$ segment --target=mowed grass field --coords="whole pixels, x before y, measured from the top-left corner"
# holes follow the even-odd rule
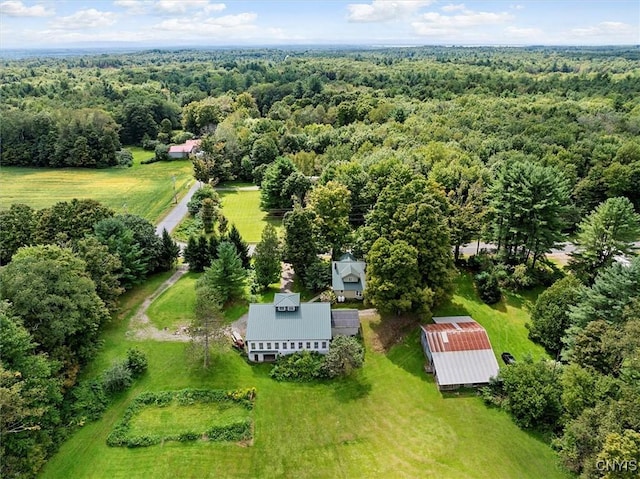
[[[260,209],[260,190],[238,190],[222,190],[218,191],[221,199],[222,207],[222,212],[229,221],[229,224],[235,224],[244,240],[249,243],[256,243],[260,241],[262,232],[267,223],[274,225],[278,230],[282,223],[281,218],[271,217],[266,213]]]
[[[115,359],[124,357],[127,348],[134,346],[146,351],[149,361],[149,371],[115,402],[100,421],[86,425],[72,436],[49,462],[41,478],[332,478],[514,478],[549,479],[570,477],[559,468],[555,454],[543,437],[519,429],[504,411],[487,407],[477,395],[468,392],[441,394],[428,374],[423,371],[424,359],[420,346],[417,325],[405,339],[385,352],[377,352],[372,348],[380,319],[374,315],[364,322],[363,329],[367,349],[364,368],[349,378],[331,382],[307,384],[278,383],[269,378],[270,365],[250,366],[238,352],[230,350],[217,354],[209,371],[205,372],[185,358],[185,344],[153,341],[134,342],[126,339],[127,320],[136,308],[168,275],[161,275],[124,297],[122,317],[111,324],[104,334],[105,348],[89,369],[88,374],[97,374]],[[182,389],[187,387],[231,389],[253,387],[257,389],[254,416],[254,441],[250,446],[227,443],[173,443],[135,449],[107,447],[106,438],[132,399],[142,392]],[[515,297],[504,304],[505,312],[483,305],[470,287],[469,277],[461,276],[459,292],[440,314],[471,314],[487,327],[497,353],[502,347],[518,355],[533,347],[526,338],[524,323],[528,314]],[[148,427],[160,427],[152,417]]]
[[[5,209],[14,203],[24,203],[36,209],[45,208],[57,202],[70,200],[74,198],[83,199],[89,198],[94,199],[112,208],[117,212],[129,212],[143,217],[154,223],[165,215],[173,205],[173,176],[178,195],[185,194],[193,180],[191,162],[187,160],[153,163],[142,166],[141,161],[152,156],[152,152],[145,151],[137,147],[126,147],[134,154],[134,165],[130,168],[90,169],[45,169],[10,167],[3,167],[0,171],[0,209]]]

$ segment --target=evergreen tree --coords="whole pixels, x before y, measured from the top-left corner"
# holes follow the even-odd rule
[[[491,239],[497,243],[498,249],[509,262],[525,263],[532,258],[532,267],[546,253],[565,237],[562,233],[569,197],[568,183],[562,174],[555,169],[524,161],[512,161],[504,164],[498,173],[497,179],[489,192],[490,203],[489,218],[491,225]]]
[[[234,223],[232,226],[226,239],[234,245],[241,260],[242,264],[245,269],[249,269],[250,265],[249,248],[246,242],[242,238]]]
[[[202,206],[200,211],[201,217],[203,224],[205,233],[209,233],[213,232],[214,220],[215,220],[216,212],[215,204],[211,198],[205,198],[202,202]]]
[[[231,301],[244,298],[247,273],[244,268],[233,244],[225,241],[221,243],[218,248],[218,258],[212,262],[211,266],[205,270],[204,274],[198,281],[198,287],[205,287],[217,293],[222,304],[225,304]]]
[[[264,288],[280,279],[281,273],[281,255],[280,246],[276,230],[271,224],[267,224],[262,233],[261,240],[256,246],[253,257],[256,280],[259,285]]]
[[[160,252],[158,256],[159,262],[158,269],[161,271],[169,271],[176,263],[180,254],[180,248],[176,242],[171,237],[167,230],[163,228]]]
[[[609,199],[602,203],[584,220],[580,223],[576,243],[578,249],[572,256],[569,266],[582,280],[589,284],[593,282],[598,272],[611,265],[615,255],[628,254],[633,246],[633,241],[640,236],[640,215],[636,214],[632,204],[626,197],[618,197]]]

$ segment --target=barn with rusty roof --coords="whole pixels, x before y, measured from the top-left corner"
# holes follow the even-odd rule
[[[485,329],[469,316],[454,316],[452,317],[433,317],[434,324],[422,326],[421,341],[424,352],[427,359],[426,370],[433,373],[439,389],[444,390],[455,389],[462,386],[470,387],[488,384],[491,377],[497,376],[499,368],[497,361]]]

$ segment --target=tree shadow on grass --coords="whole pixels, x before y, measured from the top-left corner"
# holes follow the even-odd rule
[[[333,383],[329,382],[327,384],[332,384],[333,387],[334,396],[342,403],[361,399],[369,395],[372,389],[371,383],[362,378],[360,372],[356,371],[348,377],[340,379],[334,380]]]

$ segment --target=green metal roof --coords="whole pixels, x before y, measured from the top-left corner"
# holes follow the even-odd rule
[[[331,316],[330,303],[319,303],[302,303],[296,311],[277,311],[274,304],[251,304],[249,308],[246,341],[279,340],[330,340],[332,336],[331,331]]]
[[[343,255],[340,261],[336,261],[332,262],[332,287],[334,291],[350,291],[357,290],[364,291],[365,287],[365,271],[366,263],[364,262],[352,260],[352,256]],[[351,275],[359,278],[359,282],[344,282],[344,278]]]
[[[299,307],[300,303],[300,293],[276,293],[274,296],[274,305],[277,307]]]

